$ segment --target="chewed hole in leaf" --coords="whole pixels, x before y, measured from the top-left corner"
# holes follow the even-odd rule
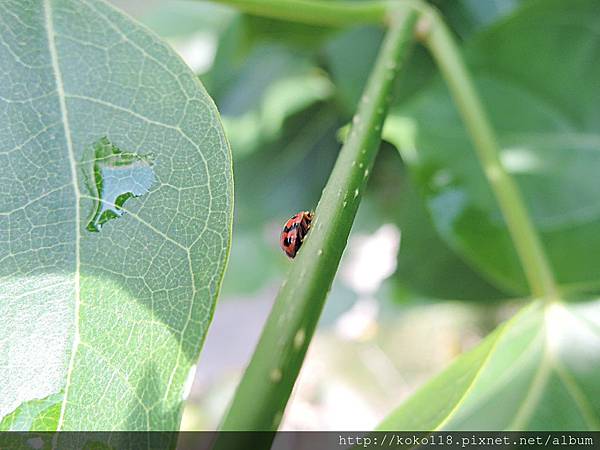
[[[155,180],[155,176],[153,168],[153,156],[149,154],[142,155],[136,153],[123,151],[114,145],[107,137],[103,137],[84,150],[84,157],[82,163],[86,184],[94,200],[94,205],[85,229],[91,232],[99,232],[108,221],[124,215],[123,205],[131,198],[141,196],[148,192]]]

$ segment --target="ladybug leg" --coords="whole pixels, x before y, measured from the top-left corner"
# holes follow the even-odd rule
[[[310,221],[307,217],[303,217],[300,223],[298,228],[299,236],[300,240],[303,240],[307,233],[310,227]]]
[[[297,231],[297,238],[301,243],[304,238],[305,234],[305,230],[304,225],[302,222],[298,224]]]

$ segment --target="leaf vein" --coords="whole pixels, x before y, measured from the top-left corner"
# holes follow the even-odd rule
[[[73,186],[75,202],[75,261],[74,284],[75,303],[74,312],[75,316],[73,341],[67,373],[67,377],[64,395],[57,427],[57,432],[63,427],[67,401],[75,359],[80,339],[79,330],[80,280],[80,211],[79,200],[80,194],[77,175],[77,165],[73,145],[65,97],[64,85],[60,68],[57,48],[56,43],[52,13],[51,0],[44,0],[45,28],[47,34],[48,46],[51,59],[52,71],[54,76],[68,153],[69,163]]]

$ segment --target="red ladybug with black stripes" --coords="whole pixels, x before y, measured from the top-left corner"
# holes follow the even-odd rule
[[[309,231],[313,217],[313,213],[309,211],[304,211],[298,213],[288,220],[285,224],[280,237],[280,243],[281,247],[288,257],[294,258],[301,246],[304,239]]]

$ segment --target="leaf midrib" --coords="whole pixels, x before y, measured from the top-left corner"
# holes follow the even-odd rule
[[[60,431],[64,423],[64,419],[75,358],[80,341],[79,326],[80,291],[80,218],[81,214],[79,202],[80,196],[77,174],[77,165],[73,147],[67,107],[65,97],[64,84],[60,68],[54,30],[51,0],[43,0],[45,25],[52,68],[59,104],[64,133],[68,152],[69,162],[75,201],[75,261],[74,284],[75,303],[74,314],[74,333],[69,364],[67,370],[67,376],[62,404],[56,431]]]
[[[568,371],[556,358],[546,341],[543,345],[544,352],[538,369],[532,379],[528,395],[524,399],[513,420],[507,429],[513,431],[518,431],[526,429],[526,424],[530,420],[535,408],[539,405],[543,391],[546,386],[550,376],[554,372],[566,389],[590,430],[598,429],[598,419],[586,399],[577,383]],[[500,340],[510,327],[510,323],[506,323],[505,330],[499,335],[472,381],[452,410],[437,426],[436,430],[441,429],[451,418],[464,402],[473,388],[493,354]],[[552,304],[546,304],[543,311],[544,317],[543,333],[547,333],[547,317],[548,309]],[[565,308],[572,316],[577,317]]]
[[[521,367],[527,363],[531,353],[535,350],[535,346],[540,343],[537,341],[542,341],[542,346],[544,337],[542,331],[539,331],[531,340],[527,346],[524,349],[519,357],[513,363],[510,368],[501,374],[488,393],[481,398],[477,400],[475,404],[466,410],[466,415],[470,414],[496,394],[499,390],[507,385],[511,380],[510,378],[514,372],[521,369]]]
[[[495,350],[504,336],[505,336],[509,329],[510,324],[521,314],[517,314],[507,323],[503,327],[498,334],[483,361],[467,387],[461,396],[450,411],[446,415],[438,424],[433,431],[440,431],[452,418],[464,403],[476,384],[490,360]]]

